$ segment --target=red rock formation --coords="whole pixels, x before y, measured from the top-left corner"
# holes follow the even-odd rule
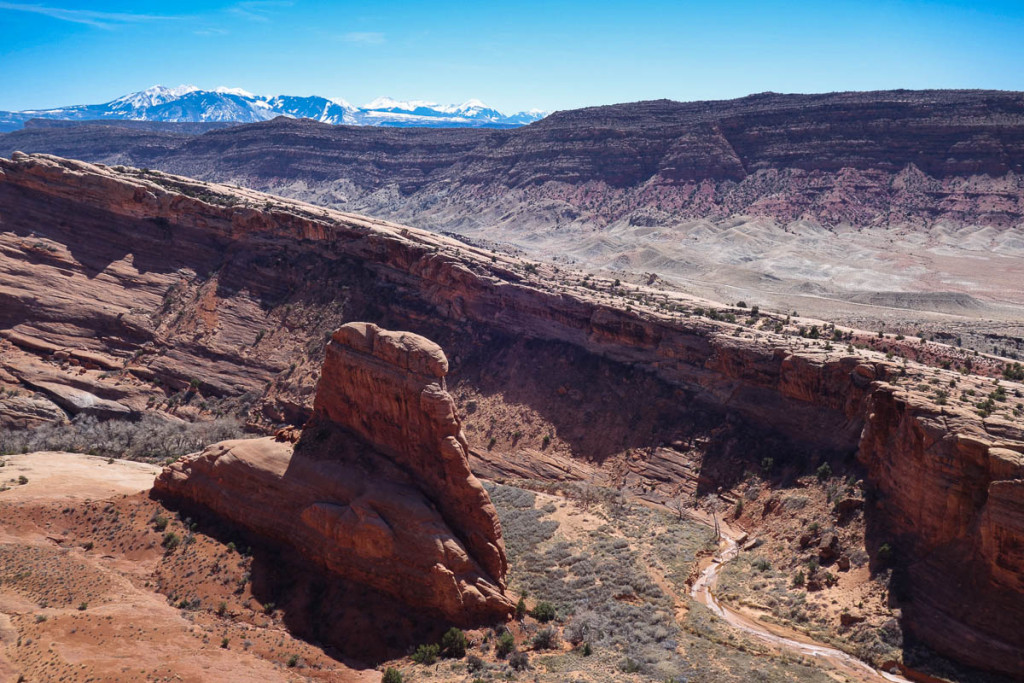
[[[920,385],[991,392],[991,382],[907,363],[905,369],[876,352],[845,352],[815,341],[658,310],[639,301],[600,297],[543,264],[530,274],[519,261],[425,232],[218,186],[43,157],[0,161],[0,199],[6,232],[0,234],[0,266],[7,275],[0,297],[0,329],[15,330],[22,352],[42,340],[53,346],[106,352],[127,362],[136,351],[152,349],[128,365],[131,376],[151,373],[180,387],[196,376],[206,389],[227,395],[267,388],[261,414],[270,421],[303,421],[312,406],[315,369],[305,364],[325,328],[355,318],[400,321],[403,328],[440,331],[465,352],[504,339],[533,339],[655,382],[720,415],[732,415],[808,449],[858,451],[882,500],[865,511],[893,534],[898,563],[909,571],[907,627],[947,655],[1019,676],[1020,624],[1005,621],[1024,612],[1024,514],[1020,502],[1020,470],[1012,453],[1024,452],[1021,422],[1006,410],[985,420],[972,410],[934,404]],[[453,455],[465,450],[451,406],[445,400],[391,399],[388,390],[433,396],[441,365],[429,353],[410,362],[405,342],[364,328],[350,328],[332,342],[330,367],[360,367],[350,379],[323,379],[325,392],[381,390],[343,409],[320,405],[317,423],[339,422],[357,435],[381,438],[384,461],[430,495],[422,495],[499,594],[501,555],[472,535],[488,528],[459,507],[479,493],[447,500],[440,493],[464,476],[462,467],[432,472],[422,464],[430,453]],[[388,358],[407,364],[403,372],[372,380],[363,375]],[[965,573],[953,596],[934,584],[952,567]],[[322,430],[305,431],[294,457],[319,461],[324,451],[302,453]],[[433,423],[418,413],[405,427],[394,427],[393,417],[428,408],[436,412]],[[668,478],[685,469],[668,457],[656,460]],[[109,400],[135,401],[124,386],[110,386]],[[23,383],[33,378],[12,361],[9,373]],[[402,442],[410,435],[424,436],[424,450]],[[189,270],[217,275],[189,280],[178,273]],[[171,283],[179,283],[189,296],[169,297]],[[545,367],[523,367],[541,382]],[[45,239],[56,251],[34,249],[34,243]]]
[[[454,404],[444,385],[449,363],[440,347],[421,336],[406,332],[390,332],[368,323],[349,323],[335,332],[328,347],[315,402],[313,422],[327,420],[343,426],[367,441],[418,479],[445,519],[460,535],[477,561],[504,588],[503,578],[508,568],[496,512],[487,494],[469,468],[468,448]]]
[[[868,418],[860,444],[859,459],[868,467],[868,478],[878,490],[877,507],[886,538],[892,539],[903,593],[905,622],[913,634],[936,649],[975,666],[1015,675],[1024,673],[1024,517],[1024,428],[994,420],[983,427],[977,418],[956,410],[942,409],[887,390],[877,390],[867,401]]]
[[[294,448],[286,439],[267,438],[219,443],[167,467],[154,484],[158,493],[197,503],[256,533],[293,548],[335,574],[385,592],[412,607],[438,613],[450,622],[465,625],[504,619],[514,606],[504,593],[506,562],[500,526],[489,496],[469,470],[467,450],[452,400],[443,387],[448,364],[441,348],[417,334],[383,331],[373,325],[354,323],[335,332],[318,390],[315,416]]]

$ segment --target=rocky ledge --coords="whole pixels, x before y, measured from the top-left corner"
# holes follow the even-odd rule
[[[296,444],[273,438],[221,442],[168,466],[155,482],[155,493],[199,505],[263,537],[292,548],[331,573],[389,594],[412,608],[435,614],[452,623],[467,625],[503,620],[514,608],[504,591],[506,562],[499,520],[486,492],[469,470],[465,440],[444,380],[448,365],[445,355],[435,343],[411,333],[385,331],[367,323],[351,323],[334,333],[316,396],[316,412]]]

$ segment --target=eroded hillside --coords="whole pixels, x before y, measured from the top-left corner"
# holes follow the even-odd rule
[[[1024,511],[1024,432],[1019,383],[957,371],[990,368],[998,376],[1005,363],[917,339],[937,367],[905,362],[866,347],[865,334],[805,319],[715,304],[502,255],[422,231],[243,190],[138,170],[117,170],[48,157],[19,155],[0,162],[0,242],[3,411],[11,424],[85,414],[127,419],[151,411],[197,420],[247,407],[253,425],[302,424],[309,415],[328,334],[345,322],[362,320],[422,334],[439,343],[453,363],[448,385],[459,402],[475,468],[482,472],[545,479],[591,479],[663,500],[730,487],[768,459],[799,474],[827,462],[865,473],[867,552],[887,544],[900,572],[905,629],[939,651],[971,664],[1009,673],[1022,671],[1020,632],[1011,625],[1024,619]],[[962,569],[962,583],[942,582],[952,564]]]
[[[992,91],[891,91],[816,95],[761,94],[730,101],[680,103],[664,100],[565,111],[516,131],[370,130],[286,118],[191,136],[182,127],[153,130],[96,125],[29,129],[0,137],[0,153],[43,152],[110,164],[128,164],[238,185],[425,228],[455,232],[485,243],[504,243],[545,259],[555,254],[623,277],[655,273],[690,292],[728,301],[749,300],[875,329],[952,334],[984,351],[1009,341],[1021,353],[1022,249],[1018,231],[1024,212],[1021,170],[1024,159],[1024,102],[1020,93]],[[987,339],[970,323],[986,319],[985,332],[1005,339]]]

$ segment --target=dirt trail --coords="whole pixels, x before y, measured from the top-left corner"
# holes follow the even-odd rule
[[[763,641],[799,655],[813,657],[829,663],[855,680],[870,683],[881,681],[906,682],[904,677],[877,670],[864,662],[840,650],[800,639],[796,634],[781,635],[782,628],[770,629],[738,611],[720,603],[713,592],[723,565],[737,557],[739,548],[735,537],[723,529],[718,552],[701,572],[691,589],[692,597],[735,628],[750,634]]]

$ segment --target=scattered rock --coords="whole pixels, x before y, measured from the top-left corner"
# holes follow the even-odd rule
[[[840,614],[840,621],[842,626],[847,627],[863,622],[867,619],[864,616],[856,615],[846,612]]]
[[[839,557],[840,545],[838,535],[834,534],[827,534],[822,540],[820,544],[818,553],[821,564],[829,564]]]

